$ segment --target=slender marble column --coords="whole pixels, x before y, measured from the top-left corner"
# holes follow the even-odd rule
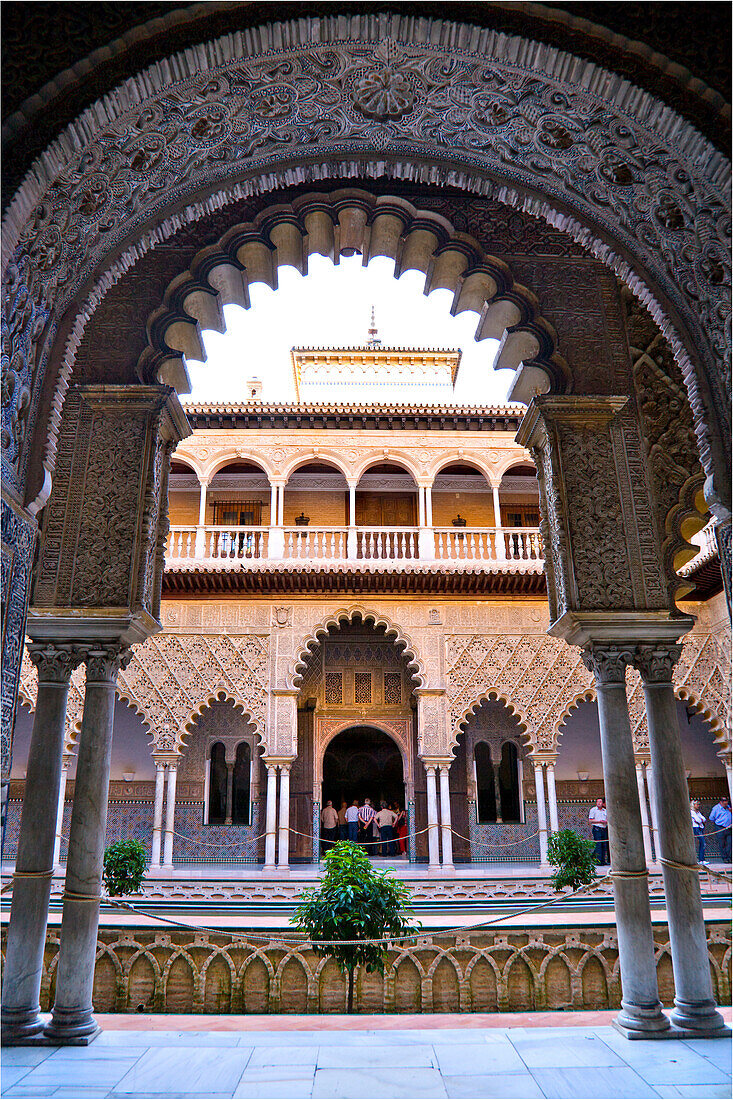
[[[434,872],[440,870],[439,836],[436,779],[436,767],[431,765],[425,765],[427,778],[427,807],[428,825],[429,871]]]
[[[642,826],[625,681],[626,665],[631,661],[632,651],[619,646],[594,644],[583,651],[584,664],[594,675],[597,694],[605,792],[606,797],[622,991],[622,1007],[615,1024],[625,1033],[646,1033],[653,1035],[669,1030],[669,1024],[659,1000]]]
[[[270,509],[269,526],[275,526],[277,519],[277,500],[278,492],[277,485],[273,483],[270,486]]]
[[[86,656],[85,697],[69,840],[55,999],[52,1018],[44,1031],[47,1037],[60,1044],[90,1041],[100,1030],[93,1016],[92,991],[96,954],[101,882],[107,813],[116,680],[119,671],[131,657],[131,651],[118,643],[89,646]]]
[[[289,869],[289,824],[290,802],[289,782],[290,778],[290,764],[282,764],[280,768],[279,830],[278,841],[278,869]]]
[[[439,769],[440,781],[440,806],[442,850],[442,863],[443,869],[453,870],[452,828],[449,783],[449,776],[450,764],[441,765]]]
[[[173,869],[173,853],[177,774],[177,765],[170,762],[167,766],[166,804],[164,847],[164,867]]]
[[[60,863],[60,856],[63,828],[63,823],[65,807],[65,799],[68,774],[71,764],[72,756],[64,754],[60,779],[60,784],[58,805],[56,823],[53,863],[54,868],[58,867]]]
[[[271,871],[275,869],[277,802],[277,766],[268,764],[267,769],[266,822],[265,851],[265,859],[264,870]]]
[[[701,898],[697,856],[689,808],[689,796],[683,760],[672,673],[681,652],[681,645],[649,644],[637,646],[634,663],[641,673],[647,710],[652,778],[657,806],[664,806],[664,813],[659,816],[659,853],[664,880],[675,987],[675,1006],[671,1021],[678,1026],[703,1035],[724,1034],[727,1029],[714,1001],[706,935]]]
[[[547,787],[547,793],[549,813],[550,831],[554,833],[559,831],[559,825],[557,799],[555,780],[554,763],[548,761],[545,766],[546,767]]]
[[[540,761],[534,765],[539,838],[540,854],[541,864],[546,865],[548,861],[548,839],[547,818],[545,800],[543,766]]]
[[[493,763],[492,765],[494,776],[494,784],[496,819],[497,824],[503,822],[501,802],[500,764],[501,763]]]
[[[349,495],[348,516],[347,551],[347,556],[350,561],[356,559],[358,551],[356,524],[356,482],[348,481],[348,488]]]
[[[424,486],[418,486],[419,523],[420,528],[426,526],[425,505],[425,490]]]
[[[494,514],[494,524],[496,531],[495,535],[496,541],[496,556],[497,560],[504,560],[506,557],[506,550],[502,526],[500,505],[499,490],[497,486],[492,486]]]
[[[156,776],[155,785],[151,858],[151,867],[161,867],[161,852],[163,807],[165,776],[165,764],[156,760]]]
[[[280,483],[278,487],[278,498],[277,517],[277,525],[281,527],[284,526],[284,502],[285,484]]]
[[[646,792],[645,787],[645,764],[639,760],[636,764],[636,773],[642,824],[645,858],[648,866],[653,862],[652,854],[651,833],[647,808]]]
[[[226,788],[226,798],[225,825],[231,825],[233,818],[233,792],[234,762],[226,762],[227,775]]]
[[[28,646],[29,655],[38,671],[37,700],[27,768],[11,908],[2,994],[2,1040],[4,1044],[22,1041],[42,1031],[39,1000],[55,844],[55,828],[61,779],[67,697],[71,673],[83,658],[84,652],[73,646],[50,643],[35,643]]]
[[[426,527],[432,528],[433,524],[432,490],[432,486],[426,486],[425,489]]]
[[[649,806],[651,818],[650,826],[653,845],[654,858],[657,862],[659,858],[659,842],[658,819],[657,808],[654,787],[651,778],[651,763],[647,763],[644,769],[649,801]]]
[[[208,482],[204,480],[200,482],[200,495],[198,525],[196,534],[194,555],[198,559],[205,557],[205,532],[207,497]]]

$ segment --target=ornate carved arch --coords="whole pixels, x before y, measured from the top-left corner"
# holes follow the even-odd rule
[[[417,687],[429,687],[424,663],[411,639],[400,626],[381,613],[373,611],[361,605],[352,605],[341,608],[325,617],[317,627],[298,642],[293,662],[289,668],[286,677],[286,685],[292,689],[299,684],[313,650],[320,642],[322,636],[328,634],[330,627],[337,627],[340,622],[352,622],[356,617],[360,617],[364,623],[371,623],[375,628],[384,627],[387,635],[398,646],[402,648],[402,655]]]
[[[217,192],[246,194],[279,178],[298,183],[347,173],[350,154],[360,171],[429,180],[483,193],[532,212],[567,231],[616,271],[651,309],[678,358],[690,390],[700,448],[708,476],[722,479],[716,491],[726,498],[724,433],[715,429],[725,416],[722,363],[726,354],[725,320],[728,314],[724,199],[729,164],[675,112],[593,65],[538,44],[444,21],[390,16],[376,22],[365,16],[342,24],[338,19],[261,26],[246,36],[227,36],[133,76],[68,128],[36,164],[16,193],[7,218],[7,287],[12,322],[7,341],[9,366],[4,410],[8,475],[15,488],[22,485],[43,370],[60,315],[75,296],[90,295],[77,317],[87,319],[106,287],[145,249],[162,240],[175,225],[218,205]],[[141,225],[148,226],[114,269],[108,260]],[[179,181],[173,194],[157,186],[166,175]],[[80,334],[73,324],[67,350],[71,357]],[[62,378],[53,416],[57,416],[65,382]],[[103,273],[95,288],[89,288],[95,270]]]
[[[451,750],[456,747],[458,734],[464,731],[468,722],[484,702],[498,701],[502,703],[509,711],[515,717],[520,721],[519,733],[525,744],[531,751],[534,747],[531,730],[527,719],[512,700],[510,694],[490,687],[478,695],[465,709],[458,722],[452,725]]]

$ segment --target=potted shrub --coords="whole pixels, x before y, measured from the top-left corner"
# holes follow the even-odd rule
[[[563,829],[548,838],[548,860],[556,869],[552,878],[553,886],[558,892],[566,886],[576,890],[579,886],[591,884],[597,876],[595,860],[595,843],[582,837],[572,829]]]
[[[115,842],[105,850],[104,859],[103,881],[109,896],[120,896],[139,892],[144,876],[147,864],[147,852],[145,847],[139,840],[129,839]]]
[[[376,872],[364,851],[354,842],[340,841],[325,856],[326,871],[320,889],[306,890],[301,895],[301,901],[290,921],[312,940],[314,953],[320,957],[332,957],[348,980],[348,1013],[353,1012],[354,978],[359,966],[364,966],[368,972],[384,973],[384,960],[387,944],[354,944],[318,946],[317,941],[369,940],[408,935],[419,928],[407,920],[411,915],[406,907],[411,897],[411,890],[400,881],[389,877],[389,872]]]

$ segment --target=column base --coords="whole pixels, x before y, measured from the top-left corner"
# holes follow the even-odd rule
[[[622,1000],[622,1008],[618,1015],[613,1022],[613,1027],[630,1039],[643,1038],[662,1038],[669,1037],[671,1029],[669,1020],[662,1010],[661,1001],[654,1004],[642,1005],[626,1003]]]
[[[95,1020],[91,1009],[70,1008],[64,1009],[55,1006],[53,1012],[51,1020],[44,1030],[44,1036],[48,1043],[55,1045],[72,1045],[83,1046],[88,1045],[101,1033],[101,1029]]]
[[[277,869],[276,864],[264,864],[261,871],[268,873],[274,873]]]
[[[429,864],[427,869],[429,874],[437,874],[441,872],[442,868],[440,864]]]
[[[442,872],[447,875],[455,875],[456,871],[455,870],[455,866],[452,864],[443,864],[441,867]]]
[[[40,1015],[40,1005],[27,1009],[2,1008],[1,1046],[23,1045],[36,1041],[43,1031],[44,1022]]]
[[[675,1028],[690,1033],[684,1037],[695,1037],[704,1038],[730,1035],[731,1031],[718,1011],[714,1002],[710,1001],[699,1003],[686,1002],[675,999],[675,1004],[671,1014],[671,1021]]]

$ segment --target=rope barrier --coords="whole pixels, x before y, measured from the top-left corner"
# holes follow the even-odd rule
[[[300,950],[310,947],[322,948],[332,946],[369,946],[388,945],[417,940],[424,937],[434,938],[440,936],[458,935],[484,928],[500,922],[540,911],[560,902],[565,902],[593,887],[597,887],[611,877],[610,873],[591,883],[580,887],[570,893],[553,898],[534,906],[472,924],[433,931],[420,930],[405,935],[362,940],[312,940],[299,938],[294,934],[259,936],[255,933],[244,935],[232,933],[228,930],[188,924],[157,914],[150,913],[117,899],[108,899],[108,904],[128,910],[138,915],[190,931],[219,935],[229,935],[232,940],[244,943],[253,942],[268,943],[275,948],[280,943]]]
[[[496,848],[513,847],[519,844],[523,844],[540,835],[540,830],[511,841],[499,842],[481,841],[462,834],[456,830],[451,828],[452,835],[461,839],[476,847],[491,849]],[[429,832],[431,827],[438,828],[442,833],[443,827],[437,823],[435,825],[403,835],[402,837],[396,836],[389,841],[378,840],[370,841],[356,841],[362,847],[381,846],[385,843],[395,843],[422,835]],[[219,843],[187,836],[173,829],[173,835],[183,840],[193,844],[221,849],[229,849],[237,846],[235,842]],[[251,844],[269,836],[277,836],[280,829],[259,834],[249,839]],[[313,841],[313,834],[307,833],[288,827],[288,832],[294,835]],[[325,841],[325,843],[334,844],[338,841]]]

